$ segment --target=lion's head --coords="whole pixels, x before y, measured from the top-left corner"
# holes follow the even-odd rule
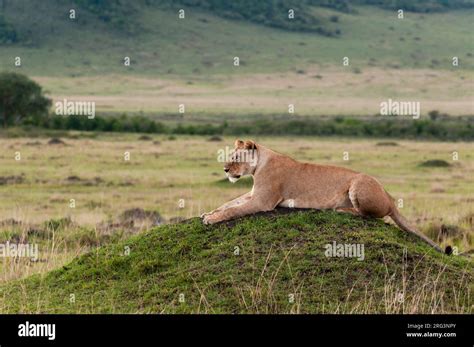
[[[248,141],[236,140],[234,146],[234,150],[231,154],[229,159],[224,166],[224,170],[230,182],[234,183],[241,177],[247,175],[252,175],[256,168],[258,158],[257,145],[252,141]]]

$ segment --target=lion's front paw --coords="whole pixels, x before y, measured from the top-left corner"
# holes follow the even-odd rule
[[[203,223],[207,225],[214,224],[220,221],[220,220],[217,215],[213,214],[208,214],[203,217]]]
[[[201,219],[205,219],[203,218],[211,214],[211,212],[205,212],[207,213],[202,213],[200,216]]]

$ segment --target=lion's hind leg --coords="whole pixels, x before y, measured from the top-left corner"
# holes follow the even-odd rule
[[[392,209],[393,203],[381,184],[375,179],[366,175],[360,174],[354,179],[349,188],[348,195],[353,207],[360,215],[369,217],[382,218],[390,214]]]
[[[350,213],[354,215],[360,216],[361,214],[357,207],[358,207],[358,205],[354,199],[354,203],[351,199],[351,195],[349,191],[346,191],[343,195],[338,197],[337,199],[335,211],[345,213]]]

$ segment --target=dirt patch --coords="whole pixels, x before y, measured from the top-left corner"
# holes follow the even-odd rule
[[[117,219],[112,221],[99,223],[97,226],[97,230],[102,234],[112,234],[119,230],[128,234],[133,234],[165,223],[164,218],[156,211],[147,211],[141,208],[133,208],[125,211],[117,217]]]
[[[117,186],[122,187],[126,187],[133,186],[136,184],[133,181],[129,180],[124,180],[126,181],[122,181],[117,184]]]
[[[25,180],[23,172],[21,175],[2,176],[0,176],[0,185],[1,185],[20,184],[24,182]]]
[[[118,182],[106,181],[99,176],[91,178],[82,178],[76,175],[72,175],[65,179],[66,183],[71,184],[77,184],[85,186],[108,186],[108,187],[112,186],[125,187],[134,186],[135,182],[131,180],[126,180]]]
[[[28,146],[33,146],[35,147],[40,146],[43,144],[39,141],[33,141],[31,142],[26,142],[25,145]]]
[[[72,175],[74,176],[68,176],[66,180],[69,182],[78,182],[82,181],[81,178],[77,177],[79,176]]]
[[[49,145],[66,145],[66,143],[62,140],[59,138],[51,138],[48,142]]]
[[[105,181],[100,177],[97,176],[92,179],[85,182],[84,185],[87,186],[97,186],[103,184]]]
[[[139,221],[148,220],[152,221],[154,225],[158,225],[162,224],[163,220],[163,219],[159,213],[155,211],[145,211],[144,209],[138,208],[135,208],[124,211],[119,217],[119,220],[123,222],[132,221]]]
[[[399,146],[399,144],[395,142],[389,141],[383,141],[385,142],[380,142],[376,143],[376,146]]]
[[[434,184],[436,185],[433,185],[430,191],[430,193],[444,193],[445,191],[444,187],[438,184]]]
[[[22,225],[22,222],[14,219],[12,218],[8,218],[10,219],[7,219],[0,221],[0,226],[9,226],[9,227],[13,226],[17,226]]]
[[[75,175],[71,175],[66,178],[66,182],[70,184],[73,183],[77,183],[86,186],[97,186],[103,184],[105,182],[101,177],[97,176],[91,179],[84,179],[79,177]]]
[[[221,142],[224,140],[221,137],[217,136],[213,136],[207,139],[209,140],[206,141],[211,142]]]

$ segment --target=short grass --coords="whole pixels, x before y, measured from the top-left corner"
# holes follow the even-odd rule
[[[334,212],[292,211],[287,214],[274,213],[244,218],[235,222],[205,227],[198,218],[182,223],[160,227],[117,244],[112,244],[86,254],[57,270],[0,286],[0,312],[5,313],[25,312],[34,313],[471,313],[474,268],[471,260],[437,253],[414,237],[382,222]],[[364,244],[364,259],[325,257],[325,245],[334,241],[338,243]]]
[[[363,68],[360,73],[354,73],[351,69],[340,67],[328,67],[306,66],[303,74],[293,71],[277,73],[234,74],[209,76],[173,77],[165,75],[158,78],[154,78],[121,74],[100,76],[68,77],[34,77],[35,80],[45,87],[53,101],[74,100],[95,102],[98,113],[141,113],[167,121],[185,121],[190,122],[209,119],[213,121],[236,118],[242,119],[251,114],[256,116],[279,114],[289,119],[301,116],[349,115],[356,116],[371,116],[380,113],[380,104],[389,100],[420,102],[422,118],[434,109],[453,116],[464,115],[472,115],[472,90],[469,86],[474,76],[474,72],[470,70],[391,69],[376,67]],[[181,103],[185,108],[184,115],[178,112]],[[289,104],[294,105],[294,113],[289,113]]]

